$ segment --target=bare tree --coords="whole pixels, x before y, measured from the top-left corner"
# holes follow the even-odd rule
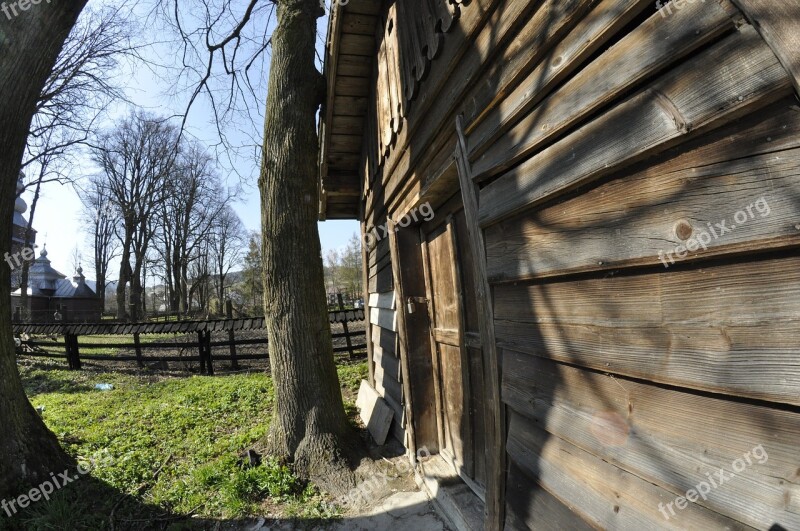
[[[172,311],[188,312],[189,287],[186,282],[191,262],[202,257],[201,249],[206,249],[205,244],[213,229],[214,224],[232,197],[232,193],[222,187],[213,158],[198,144],[185,142],[177,161],[169,193],[160,206],[157,239],[157,249],[163,260]]]
[[[46,8],[33,9],[21,16],[2,24],[3,52],[0,56],[0,132],[0,212],[0,219],[11,220],[16,194],[15,186],[20,172],[31,121],[37,109],[37,101],[67,37],[86,1],[74,0],[54,3]],[[56,438],[47,428],[26,397],[18,372],[11,327],[10,304],[0,304],[0,385],[0,465],[0,498],[13,498],[26,487],[38,484],[49,477],[52,471],[61,470],[74,463],[60,447]],[[0,300],[7,301],[10,295],[10,270],[3,266],[0,270]],[[0,226],[0,254],[10,252],[11,224],[3,222]]]
[[[164,201],[170,196],[178,155],[178,132],[176,127],[154,116],[141,112],[132,114],[112,130],[101,135],[92,151],[94,160],[104,176],[110,199],[120,214],[121,258],[117,296],[117,316],[121,319],[129,317],[134,320],[138,319],[141,309],[142,277],[146,257],[154,236],[154,221]],[[130,316],[126,311],[126,287],[130,282]]]
[[[68,169],[71,165],[63,163],[74,155],[77,149],[85,145],[95,130],[97,122],[111,103],[125,98],[123,92],[117,85],[115,75],[123,58],[138,58],[138,50],[132,43],[132,36],[136,30],[134,23],[120,7],[106,7],[96,10],[88,9],[83,13],[67,38],[57,60],[37,101],[36,112],[31,123],[22,167],[31,177],[26,186],[32,187],[51,182],[65,183],[72,181]],[[53,165],[52,160],[62,160],[62,165]],[[29,171],[33,165],[40,168]]]
[[[230,205],[225,205],[215,221],[209,239],[209,249],[214,275],[214,283],[218,304],[217,313],[222,315],[225,298],[226,279],[232,268],[241,263],[246,242],[246,232],[239,217]]]
[[[112,202],[109,188],[101,177],[96,176],[90,179],[87,188],[80,191],[80,197],[83,204],[83,222],[92,229],[89,235],[90,243],[93,253],[93,267],[96,280],[96,292],[101,304],[101,311],[105,311],[105,302],[108,273],[112,260],[118,256],[119,243],[117,229],[118,212]]]

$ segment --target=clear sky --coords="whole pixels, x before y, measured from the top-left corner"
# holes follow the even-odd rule
[[[117,77],[130,100],[145,110],[167,116],[184,113],[189,97],[190,78],[179,80],[171,68],[176,58],[175,44],[167,42],[171,39],[164,28],[142,31],[140,43],[153,44],[144,50],[143,55],[152,65],[128,65]],[[70,185],[63,186],[54,183],[43,186],[33,226],[38,232],[37,241],[40,250],[43,243],[47,243],[48,255],[56,269],[71,275],[71,257],[76,246],[80,249],[87,275],[92,276],[92,250],[87,244],[87,230],[79,222],[81,206],[76,190]],[[255,156],[234,156],[232,162],[222,161],[221,171],[230,187],[239,184],[243,187],[242,200],[233,206],[248,230],[260,230],[260,209],[257,185],[258,163]],[[204,98],[193,105],[187,124],[189,135],[209,145],[217,144],[219,140],[210,105]],[[358,233],[359,227],[357,221],[329,221],[319,223],[320,236],[324,254],[328,249],[343,248],[354,233]],[[247,134],[241,131],[260,131],[263,127],[261,110],[266,91],[259,95],[259,115],[245,123],[230,124],[224,131],[233,144],[247,145]],[[88,157],[81,157],[72,172],[72,176],[79,180],[93,174],[97,171]],[[119,104],[112,110],[106,124],[127,114],[132,108],[126,104]],[[327,29],[327,16],[319,21],[318,55],[322,56],[323,38]],[[268,71],[269,53],[260,65],[265,76]],[[148,20],[144,27],[152,28],[159,26]],[[89,7],[99,6],[98,0],[90,0]],[[32,194],[27,193],[24,198],[30,204]],[[118,265],[113,265],[114,276]],[[141,9],[149,7],[142,3]]]

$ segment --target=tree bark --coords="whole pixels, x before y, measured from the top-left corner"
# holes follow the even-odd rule
[[[27,136],[37,100],[67,36],[84,5],[86,0],[74,0],[31,6],[30,10],[8,21],[3,20],[0,37],[0,146],[0,218],[7,221],[0,224],[0,255],[10,251],[11,239],[11,224],[16,186]],[[58,473],[72,463],[60,447],[56,438],[46,427],[27,399],[18,372],[10,322],[10,270],[4,266],[0,270],[0,426],[0,500],[22,494],[24,488],[40,483],[52,472]]]
[[[276,392],[275,412],[266,443],[273,454],[294,462],[296,472],[331,493],[344,492],[354,485],[354,476],[350,469],[357,441],[347,423],[332,348],[330,326],[328,321],[320,241],[317,227],[319,190],[318,179],[316,113],[322,99],[323,78],[314,65],[316,21],[322,13],[318,0],[279,0],[277,11],[278,26],[272,36],[273,50],[266,108],[263,158],[259,186],[261,192],[264,302],[271,370]]]

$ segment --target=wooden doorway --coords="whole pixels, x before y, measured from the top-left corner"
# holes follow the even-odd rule
[[[437,211],[435,218],[420,227],[420,237],[429,314],[429,321],[440,453],[475,492],[483,499],[486,472],[485,461],[485,410],[482,358],[476,301],[472,276],[472,256],[459,194]]]

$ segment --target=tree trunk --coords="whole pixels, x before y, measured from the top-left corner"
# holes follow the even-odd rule
[[[30,10],[3,24],[0,40],[0,144],[3,148],[0,152],[0,218],[7,221],[0,224],[0,255],[10,251],[11,239],[11,226],[16,186],[27,136],[37,100],[65,39],[84,5],[84,0],[30,6]],[[0,268],[0,390],[0,499],[14,497],[24,492],[24,488],[41,483],[51,472],[60,473],[71,461],[60,447],[56,438],[46,427],[27,399],[18,372],[10,322],[10,271],[6,266]]]
[[[20,280],[20,293],[21,319],[26,322],[30,320],[30,315],[28,297],[29,271],[32,261],[25,260],[22,265]],[[36,186],[34,195],[29,212],[29,217],[23,244],[23,248],[29,248],[33,249],[32,241],[33,237],[33,230],[32,228],[39,198],[42,181],[41,175]]]
[[[128,316],[126,305],[126,292],[127,284],[130,280],[132,275],[130,264],[130,252],[131,238],[126,235],[123,245],[118,284],[116,289],[117,307],[117,319],[122,320],[126,320]]]
[[[279,0],[278,5],[278,25],[272,37],[273,49],[266,110],[263,158],[259,186],[261,194],[263,258],[262,276],[270,361],[276,396],[275,412],[266,443],[272,453],[294,462],[296,472],[331,493],[344,492],[353,486],[355,481],[348,462],[357,448],[355,435],[347,424],[332,348],[330,326],[328,320],[318,227],[318,180],[316,114],[324,93],[324,83],[314,64],[316,19],[322,14],[318,0]]]

